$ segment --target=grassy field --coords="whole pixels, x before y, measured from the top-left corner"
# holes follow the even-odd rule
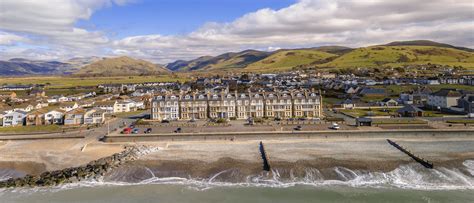
[[[128,112],[116,113],[115,116],[120,118],[124,118],[137,115],[147,112],[149,112],[149,110],[138,110],[140,111]]]
[[[289,51],[281,51],[274,54],[264,59],[257,62],[251,64],[244,69],[245,71],[264,72],[269,72],[291,70],[294,66],[309,64],[332,57],[337,55],[324,52],[313,50],[291,50]]]
[[[456,120],[450,120],[446,121],[447,123],[458,124],[474,124],[474,119],[458,119]]]
[[[397,112],[398,108],[387,108],[385,109],[345,109],[340,111],[343,112],[343,113],[351,115],[354,117],[374,116],[393,116],[397,115]]]
[[[385,120],[379,120],[373,121],[373,124],[381,125],[388,124],[386,125],[399,124],[427,124],[427,122],[422,120],[416,119],[389,119]]]
[[[386,89],[388,94],[398,96],[400,93],[414,90],[418,87],[422,87],[417,85],[388,85],[386,86],[382,85],[373,86],[376,88],[382,88]],[[447,84],[442,84],[438,85],[424,85],[423,87],[427,87],[429,88],[433,91],[437,91],[444,88],[460,89],[463,90],[474,91],[474,86],[463,85]]]
[[[0,84],[21,84],[25,85],[32,84],[43,84],[48,85],[47,88],[50,89],[60,89],[76,87],[85,87],[96,86],[99,84],[129,83],[157,82],[173,82],[178,81],[183,82],[189,80],[183,75],[160,75],[156,76],[135,76],[99,77],[92,77],[82,78],[78,77],[58,76],[18,77],[4,78],[0,78]]]
[[[462,66],[469,69],[474,70],[474,54],[469,52],[448,48],[424,46],[374,46],[372,47],[365,47],[354,50],[330,62],[319,65],[322,67],[335,67],[340,68],[363,67],[378,67],[382,65],[384,66],[399,67],[404,65],[423,64],[428,64],[426,63],[455,66]]]
[[[23,133],[42,132],[62,132],[62,129],[66,129],[62,126],[56,125],[45,125],[43,126],[24,126],[4,127],[0,127],[0,133],[5,133],[3,134],[10,133]]]

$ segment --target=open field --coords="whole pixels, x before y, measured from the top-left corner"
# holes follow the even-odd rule
[[[96,86],[99,84],[129,83],[157,82],[165,82],[186,81],[188,80],[185,75],[159,75],[155,76],[128,76],[106,77],[87,77],[83,78],[79,77],[59,76],[50,76],[20,77],[0,78],[1,84],[21,84],[25,85],[30,84],[42,84],[47,85],[47,89],[58,89],[76,87],[92,86]]]
[[[340,111],[355,117],[374,116],[392,116],[397,115],[397,112],[398,108],[388,108],[384,109],[345,109]]]
[[[456,120],[450,120],[446,121],[447,123],[458,124],[474,124],[474,119],[458,119]]]
[[[379,120],[373,121],[373,124],[391,124],[389,125],[396,124],[426,124],[429,122],[417,119],[387,119],[385,120]]]
[[[418,87],[427,87],[431,89],[433,91],[437,91],[444,88],[460,89],[463,90],[474,91],[474,86],[465,85],[451,84],[442,84],[438,85],[423,85],[425,86],[417,85],[378,85],[373,87],[378,88],[382,88],[386,89],[388,94],[393,95],[398,95],[403,92],[407,92],[413,90],[414,90]]]
[[[55,125],[44,125],[42,126],[25,126],[5,127],[0,127],[0,133],[23,133],[42,132],[61,132],[63,128],[64,129],[67,129],[63,126]]]

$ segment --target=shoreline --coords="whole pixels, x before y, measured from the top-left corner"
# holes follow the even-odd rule
[[[435,167],[454,168],[460,168],[465,160],[474,160],[474,137],[469,133],[462,135],[438,134],[434,136],[429,133],[420,134],[415,132],[408,134],[399,132],[395,135],[380,134],[376,136],[372,135],[334,135],[326,137],[322,135],[306,136],[274,136],[238,138],[233,141],[226,139],[189,139],[146,142],[138,144],[153,147],[158,147],[159,150],[120,167],[121,170],[136,167],[124,177],[147,176],[147,172],[144,168],[150,168],[157,177],[209,178],[213,175],[229,169],[236,177],[221,176],[221,178],[238,181],[248,175],[262,173],[262,164],[258,149],[259,140],[263,140],[272,168],[277,169],[282,177],[290,178],[290,170],[293,175],[303,175],[306,169],[317,169],[330,178],[335,176],[333,169],[339,167],[357,171],[382,172],[390,172],[404,165],[419,166],[413,160],[388,144],[385,138],[393,138],[417,154],[434,163]],[[58,170],[87,163],[118,152],[126,145],[139,145],[131,142],[117,143],[108,143],[94,142],[88,145],[85,151],[81,151],[83,145],[73,138],[68,140],[57,140],[7,141],[0,144],[0,153],[5,156],[0,157],[0,169],[12,169],[23,173],[37,175],[45,171]]]

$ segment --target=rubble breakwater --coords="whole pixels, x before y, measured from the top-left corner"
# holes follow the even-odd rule
[[[119,153],[93,161],[83,166],[67,168],[61,170],[45,172],[37,176],[27,175],[20,178],[12,178],[0,182],[0,188],[34,187],[53,186],[68,183],[79,182],[77,181],[92,179],[99,179],[111,170],[127,162],[135,160],[142,156],[154,151],[154,149],[146,146],[125,146],[125,150]]]

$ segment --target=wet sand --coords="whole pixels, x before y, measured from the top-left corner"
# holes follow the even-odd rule
[[[386,172],[394,169],[403,164],[414,163],[411,159],[388,144],[383,137],[366,138],[347,138],[339,137],[337,138],[310,138],[306,139],[274,138],[263,141],[272,167],[288,172],[299,173],[308,168],[314,168],[322,170],[335,167],[344,167],[349,169]],[[206,177],[224,170],[236,170],[243,174],[253,174],[261,172],[262,165],[258,147],[259,140],[251,140],[235,141],[223,140],[221,141],[186,141],[164,142],[145,142],[140,144],[158,146],[161,150],[148,155],[130,164],[130,166],[141,166],[151,168],[158,174],[165,176],[177,175],[181,176]],[[36,174],[49,170],[56,170],[85,164],[89,162],[121,151],[123,145],[132,143],[113,144],[95,143],[87,145],[85,151],[81,152],[83,145],[76,140],[39,140],[37,141],[11,141],[0,147],[0,168],[13,169],[27,173]],[[474,138],[468,137],[453,138],[422,136],[408,136],[404,138],[397,138],[397,142],[430,161],[434,162],[435,166],[457,167],[465,160],[474,159]]]

